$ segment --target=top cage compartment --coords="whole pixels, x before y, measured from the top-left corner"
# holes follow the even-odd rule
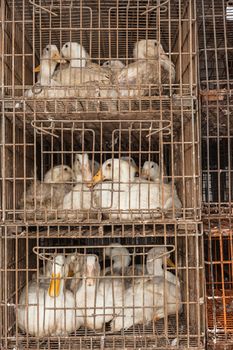
[[[195,35],[196,23],[194,2],[186,0],[171,0],[164,3],[143,1],[128,2],[124,1],[47,1],[36,1],[30,2],[11,0],[2,2],[2,21],[3,37],[2,54],[3,76],[2,85],[3,111],[13,110],[18,115],[28,113],[32,118],[35,112],[46,118],[49,113],[56,113],[56,118],[74,116],[92,113],[108,117],[131,113],[135,115],[139,112],[141,118],[143,114],[157,112],[163,102],[174,113],[180,113],[186,108],[193,108],[196,97],[196,42]],[[41,66],[40,76],[36,76],[33,71],[40,62]],[[78,47],[66,43],[80,43]],[[53,47],[46,45],[56,45],[57,49]]]

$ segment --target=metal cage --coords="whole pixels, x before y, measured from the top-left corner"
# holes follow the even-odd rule
[[[200,25],[199,48],[200,88],[201,125],[202,133],[202,187],[203,209],[202,213],[205,230],[205,253],[206,275],[207,327],[208,345],[211,349],[232,348],[232,320],[231,316],[232,290],[232,198],[233,191],[232,178],[232,140],[233,132],[231,115],[232,111],[232,37],[230,29],[232,25],[232,1],[202,1],[198,11],[198,20]]]
[[[5,258],[1,271],[7,270],[7,276],[4,280],[2,292],[2,314],[7,314],[8,318],[3,318],[3,327],[5,331],[2,340],[2,348],[25,347],[30,348],[44,346],[50,349],[59,345],[63,350],[72,347],[83,349],[90,348],[116,348],[120,347],[133,348],[141,347],[147,349],[158,347],[162,349],[185,347],[199,348],[204,347],[204,303],[203,254],[202,250],[195,247],[202,247],[202,229],[200,224],[196,229],[188,230],[184,228],[178,230],[171,235],[172,231],[162,231],[155,237],[155,233],[152,228],[151,238],[141,238],[142,228],[139,237],[111,238],[89,238],[84,240],[75,238],[39,238],[39,232],[34,234],[34,238],[30,238],[23,234],[12,236],[12,231],[6,228],[0,244]],[[118,288],[116,292],[129,294],[133,301],[130,305],[127,299],[119,303],[116,295],[111,309],[107,301],[109,296],[107,290],[101,294],[98,287],[93,298],[88,280],[89,276],[77,269],[73,277],[66,277],[65,283],[76,282],[81,284],[77,290],[70,285],[71,290],[75,290],[77,294],[77,300],[74,307],[78,318],[81,312],[87,320],[80,326],[78,321],[72,332],[67,336],[60,334],[58,340],[56,336],[46,332],[45,314],[41,312],[37,318],[38,326],[45,330],[43,337],[35,324],[35,332],[31,334],[25,333],[22,324],[22,311],[25,316],[24,324],[33,321],[30,314],[30,307],[35,313],[41,302],[41,295],[37,293],[43,282],[47,293],[51,277],[45,272],[49,263],[54,255],[63,255],[67,257],[75,254],[82,258],[97,256],[101,269],[100,276],[95,271],[94,280],[103,286],[108,280],[108,288],[110,283],[121,283],[123,290]],[[153,285],[153,278],[146,269],[147,259],[150,249],[155,247],[166,248],[165,257],[169,253],[170,257],[175,264],[174,268],[165,267],[168,275],[172,272],[173,277],[177,282],[173,286],[173,291],[176,295],[174,312],[169,311],[169,303],[162,303],[164,318],[154,323],[150,318],[145,316],[144,322],[137,324],[137,312],[146,313],[150,305],[149,300],[153,299],[153,287],[148,297],[147,289],[149,283]],[[51,313],[51,317],[57,317],[53,314],[62,311],[65,315],[70,306],[59,306],[57,298],[52,298],[52,302],[43,312]],[[120,261],[127,255],[127,249],[131,261],[128,265],[129,271],[116,269],[114,257],[119,253]],[[109,245],[115,243],[121,244],[126,251],[115,253],[109,256],[107,252]],[[154,298],[159,302],[168,297],[171,290],[162,277],[164,295],[159,299]],[[102,328],[97,330],[93,324],[95,316],[97,323],[100,315],[107,319],[101,322]],[[33,303],[30,297],[33,282],[35,287],[35,298]],[[138,288],[145,290],[145,299],[138,292]],[[136,269],[139,265],[144,270],[138,276]],[[81,298],[81,287],[85,289],[83,302]],[[113,331],[113,321],[118,329]],[[114,315],[108,316],[114,307]],[[69,322],[68,315],[65,324]],[[125,330],[122,322],[125,323]]]
[[[198,160],[199,156],[199,138],[198,131],[191,113],[189,136],[186,135],[186,123],[189,118],[181,117],[169,120],[162,116],[160,120],[116,121],[70,121],[65,120],[53,121],[33,121],[32,126],[14,122],[10,123],[9,119],[5,118],[4,127],[6,134],[3,146],[3,162],[6,166],[3,170],[3,185],[5,192],[2,209],[2,217],[6,223],[14,222],[37,223],[42,224],[67,222],[74,223],[100,222],[104,220],[109,223],[119,221],[126,222],[146,220],[150,221],[171,222],[200,219],[199,168]],[[136,163],[138,177],[131,177],[126,174],[126,180],[121,175],[114,177],[114,167],[112,171],[113,185],[108,187],[103,183],[101,187],[95,186],[87,187],[85,177],[78,181],[76,177],[67,180],[61,187],[56,184],[45,184],[46,172],[58,165],[69,166],[75,170],[77,153],[82,159],[87,155],[91,164],[90,175],[93,179],[95,173],[94,162],[98,161],[101,169],[107,159],[120,159],[120,170],[122,170],[122,161],[127,156],[127,163],[132,158]],[[143,178],[143,165],[146,161],[159,163],[161,183],[147,185],[147,180]],[[160,188],[161,203],[149,199]],[[125,181],[132,190],[129,199],[125,195]],[[139,196],[137,204],[133,201],[135,187]],[[71,194],[69,205],[65,205],[67,191]],[[56,196],[58,192],[60,206],[52,200]],[[182,205],[176,205],[176,198],[177,194]],[[171,205],[167,206],[167,199],[171,197]],[[46,185],[46,201],[43,191]],[[47,204],[48,196],[51,201]],[[146,187],[148,195],[144,193]]]
[[[0,289],[0,347],[4,349],[26,348],[31,349],[123,349],[205,349],[205,340],[203,230],[201,221],[200,164],[200,130],[198,110],[198,68],[196,3],[190,0],[150,1],[56,1],[3,0],[0,5],[1,19],[1,73],[1,174]],[[80,270],[79,287],[87,290],[90,271],[99,271],[89,282],[95,286],[97,282],[104,290],[101,311],[104,320],[101,328],[87,325],[87,313],[94,309],[90,317],[97,317],[96,298],[99,290],[95,290],[94,305],[85,306],[92,299],[84,292],[84,305],[80,305],[71,286],[78,281],[73,267],[77,257],[82,257],[84,267]],[[170,255],[176,266],[169,270],[165,258],[161,276],[149,271],[147,264],[157,259],[148,259],[150,249],[156,246],[168,249],[162,256]],[[127,250],[130,273],[122,268],[115,273],[114,258],[106,253],[112,243],[119,243]],[[110,322],[123,319],[128,310],[132,324],[119,330],[113,329]],[[69,49],[65,56],[63,47],[66,42],[79,42],[81,52],[77,58]],[[158,173],[154,177],[143,169],[146,161],[158,165]],[[53,327],[60,321],[61,327],[38,335],[38,327],[46,328],[50,318]],[[86,161],[88,178],[75,172],[79,163]],[[111,320],[105,298],[107,292],[111,294],[114,313]],[[46,57],[47,45],[57,45],[56,55]],[[127,173],[123,180],[121,167],[114,173],[115,161],[125,165]],[[115,305],[115,283],[120,283],[117,296],[122,297],[121,304]],[[113,164],[109,179],[104,172],[107,159]],[[61,300],[56,294],[60,284],[68,291]],[[56,183],[53,168],[61,166],[61,178]],[[68,330],[68,314],[72,313],[75,325]],[[72,206],[64,207],[65,196],[70,195]],[[144,304],[144,297],[152,294],[152,304]],[[65,306],[72,290],[74,303]],[[79,312],[84,314],[81,326],[77,326]],[[74,207],[73,197],[80,195],[78,207]],[[144,41],[143,57],[137,44]],[[34,71],[40,62],[40,75],[35,76]],[[138,264],[143,272],[139,277],[135,269]],[[125,296],[127,294],[132,305],[125,305]],[[134,300],[135,291],[139,291],[139,300]],[[42,68],[47,64],[46,79]],[[137,311],[144,316],[137,321]],[[173,279],[173,283],[167,281],[167,276]],[[97,174],[94,166],[99,162]],[[110,287],[105,291],[105,281]],[[169,303],[171,295],[176,299]],[[158,197],[157,203],[150,200]],[[137,193],[137,200],[131,193]],[[101,182],[95,185],[100,176]],[[127,292],[126,281],[130,286]]]

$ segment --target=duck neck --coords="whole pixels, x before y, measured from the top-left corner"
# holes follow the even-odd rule
[[[131,167],[129,168],[127,167],[126,169],[123,165],[121,169],[120,168],[120,173],[116,174],[119,175],[116,177],[120,179],[119,181],[120,183],[124,183],[128,185],[134,182],[135,176],[135,172]]]
[[[159,277],[163,276],[164,278],[164,271],[162,267],[162,261],[163,260],[154,258],[153,260],[147,262],[147,270],[149,274],[155,276]]]
[[[114,262],[113,265],[113,269],[118,270],[124,269],[123,270],[129,266],[130,261],[130,257],[126,256],[118,256],[113,258]]]
[[[75,179],[76,183],[82,183],[83,179],[83,177],[81,173],[76,173],[75,175]]]
[[[86,62],[85,57],[82,57],[82,59],[74,59],[70,60],[70,67],[73,68],[84,68],[86,66]]]
[[[41,64],[40,83],[43,86],[49,85],[51,81],[52,77],[56,67],[56,62],[52,60],[43,60],[43,61]]]
[[[82,177],[85,183],[86,182],[90,182],[92,179],[92,175],[90,167],[89,160],[83,165],[82,172]]]

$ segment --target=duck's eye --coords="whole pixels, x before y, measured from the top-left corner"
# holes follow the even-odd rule
[[[67,171],[69,169],[66,167],[64,167],[64,170]]]
[[[66,43],[65,48],[68,48],[68,44],[67,45]]]
[[[46,47],[46,51],[49,51],[49,47]]]
[[[152,165],[151,168],[154,168],[154,165]]]
[[[154,46],[157,46],[157,42],[156,43],[155,41]]]
[[[107,168],[111,168],[111,164],[109,162],[107,165]]]

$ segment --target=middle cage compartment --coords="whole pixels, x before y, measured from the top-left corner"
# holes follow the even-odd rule
[[[186,220],[196,220],[200,219],[199,170],[199,134],[195,114],[191,111],[187,113],[181,113],[179,117],[169,118],[160,111],[160,120],[114,120],[108,121],[88,120],[35,120],[30,124],[17,118],[8,116],[4,120],[7,133],[3,149],[5,162],[3,187],[7,195],[4,207],[5,218],[7,222],[38,224],[84,223],[149,222],[174,222]]]

